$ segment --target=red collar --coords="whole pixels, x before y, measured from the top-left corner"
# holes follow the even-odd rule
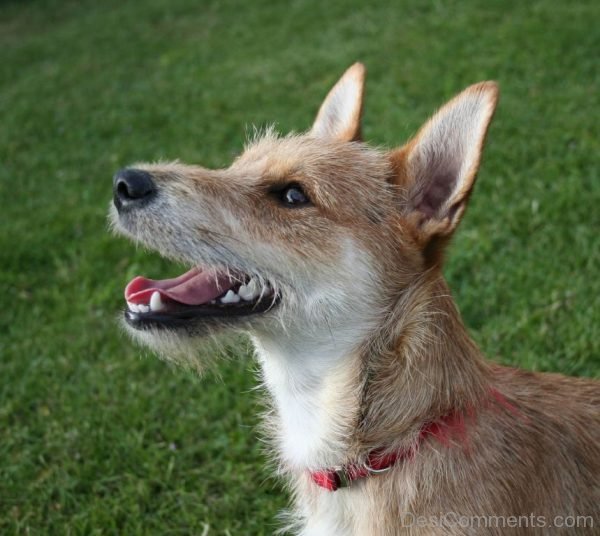
[[[408,448],[387,453],[382,449],[373,450],[368,454],[366,462],[362,464],[350,463],[342,467],[309,472],[310,476],[315,484],[329,491],[334,491],[350,485],[352,481],[364,478],[371,475],[385,473],[398,463],[412,458],[422,443],[429,438],[434,438],[445,446],[449,446],[452,440],[466,446],[466,438],[465,415],[458,412],[452,412],[435,421],[429,422],[424,424],[414,445]],[[492,402],[516,415],[520,414],[519,410],[509,403],[501,393],[495,389],[491,389],[490,393]],[[471,409],[466,411],[468,417],[474,417],[474,411]]]
[[[408,448],[384,454],[380,448],[370,452],[364,464],[351,463],[336,469],[332,469],[310,472],[311,479],[319,486],[329,491],[335,491],[340,488],[348,487],[352,481],[364,478],[371,475],[384,473],[388,471],[396,464],[412,457],[426,437],[431,435],[446,442],[451,428],[464,427],[464,423],[462,417],[458,423],[457,418],[452,414],[437,421],[428,423],[422,427],[415,445]]]
[[[329,491],[335,491],[340,488],[348,487],[352,481],[366,477],[372,474],[378,474],[386,472],[392,468],[396,463],[412,455],[413,448],[383,455],[378,451],[373,451],[369,454],[365,463],[361,465],[353,463],[345,465],[338,469],[329,469],[318,471],[310,472],[310,476],[314,483],[323,488]]]

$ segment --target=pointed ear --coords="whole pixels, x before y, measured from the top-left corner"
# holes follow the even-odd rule
[[[420,130],[413,140],[390,155],[396,173],[393,179],[405,193],[407,217],[412,220],[424,238],[450,236],[458,224],[463,214],[478,171],[484,140],[498,100],[498,88],[495,82],[482,82],[469,87],[441,108]]]
[[[363,64],[355,62],[344,74],[329,93],[321,106],[310,133],[316,137],[335,139],[341,141],[357,141],[361,139],[361,121],[366,70]]]

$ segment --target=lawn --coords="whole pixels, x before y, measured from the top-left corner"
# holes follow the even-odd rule
[[[435,108],[468,84],[484,79],[498,79],[503,92],[472,203],[454,244],[445,269],[470,332],[491,359],[532,369],[591,376],[600,375],[600,144],[598,122],[600,106],[600,9],[597,1],[335,1],[253,2],[172,0],[124,1],[5,1],[0,3],[0,271],[3,305],[0,310],[0,534],[159,534],[271,534],[287,497],[268,469],[256,428],[260,404],[248,345],[241,340],[228,346],[218,379],[173,369],[133,345],[117,328],[124,284],[137,273],[166,278],[181,269],[108,234],[106,220],[113,171],[134,161],[175,158],[208,166],[226,166],[243,145],[248,126],[275,122],[282,131],[308,128],[322,97],[340,73],[357,59],[366,63],[369,73],[364,133],[368,141],[392,147],[409,137]]]

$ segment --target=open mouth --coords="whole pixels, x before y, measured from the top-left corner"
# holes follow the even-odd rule
[[[142,277],[136,277],[125,287],[125,298],[127,302],[125,317],[128,324],[137,329],[156,327],[170,328],[183,327],[203,319],[226,317],[245,316],[267,312],[277,303],[278,298],[270,285],[262,285],[258,279],[242,274],[224,274],[197,268],[193,268],[177,278],[161,280],[153,280]]]

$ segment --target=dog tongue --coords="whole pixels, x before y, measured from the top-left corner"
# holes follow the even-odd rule
[[[199,305],[209,302],[222,294],[235,285],[227,276],[204,272],[194,267],[189,271],[176,278],[161,280],[153,280],[138,276],[131,281],[125,289],[125,299],[129,302],[137,304],[148,304],[153,293],[158,290],[161,295],[183,304],[190,305]]]

